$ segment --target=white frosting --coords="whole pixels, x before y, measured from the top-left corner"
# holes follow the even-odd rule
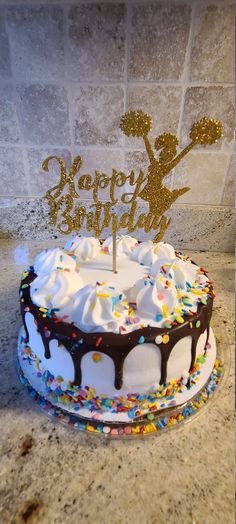
[[[175,260],[175,252],[173,247],[169,244],[162,242],[155,244],[151,241],[147,241],[139,244],[134,249],[132,254],[132,258],[142,264],[149,266],[155,263],[155,262],[159,262],[157,267],[161,267],[164,262],[170,262]]]
[[[40,307],[51,309],[59,309],[56,315],[60,317],[67,315],[68,317],[67,321],[71,321],[71,312],[73,309],[73,301],[74,293],[84,286],[83,280],[77,271],[53,270],[47,275],[40,273],[32,283],[30,289],[30,293],[33,303]]]
[[[117,239],[117,265],[118,273],[112,274],[112,237],[107,238],[101,250],[99,240],[92,238],[76,237],[68,242],[65,247],[71,255],[58,248],[46,250],[37,256],[34,267],[38,277],[32,282],[30,290],[32,301],[40,307],[59,310],[55,313],[60,317],[65,316],[67,322],[74,322],[82,331],[89,332],[109,331],[126,333],[149,324],[158,327],[164,326],[165,322],[175,320],[175,317],[197,311],[199,301],[203,296],[207,297],[207,278],[199,268],[186,258],[176,255],[172,245],[162,242],[155,244],[150,241],[137,244],[136,240],[129,236],[122,236]],[[135,304],[133,312],[127,317],[128,306],[124,304],[124,299]],[[76,268],[76,259],[80,259],[80,273]],[[112,283],[108,284],[104,281],[111,280],[112,275]],[[116,300],[120,295],[122,300]]]
[[[116,333],[119,332],[119,326],[124,322],[124,318],[127,313],[127,307],[125,302],[123,293],[116,289],[112,284],[107,283],[105,284],[89,284],[82,288],[74,295],[73,310],[71,313],[71,317],[76,325],[84,332],[88,332],[111,331]]]
[[[100,252],[101,252],[101,248],[99,240],[93,237],[80,237],[76,236],[69,240],[68,240],[64,247],[65,250],[69,252],[74,254],[79,261],[84,261],[96,259]]]
[[[118,236],[116,240],[116,248],[117,256],[121,256],[123,255],[130,256],[134,249],[137,245],[137,240],[134,238],[130,236],[126,235],[127,236]],[[112,236],[109,236],[104,242],[102,248],[105,252],[107,250],[109,254],[113,254],[113,240]]]
[[[175,285],[185,289],[186,287],[186,283],[192,284],[196,281],[199,274],[199,267],[193,264],[188,260],[184,260],[180,258],[175,258],[173,262],[170,258],[170,261],[166,260],[156,261],[151,268],[151,275],[155,276],[161,271],[161,267],[164,266],[164,270],[170,278],[174,279]]]
[[[136,302],[138,311],[147,318],[150,318],[159,323],[163,318],[168,317],[173,313],[175,308],[179,306],[177,295],[177,290],[173,284],[169,287],[165,286],[165,281],[161,275],[159,275],[155,278],[148,278],[140,279],[135,285],[132,290],[132,301]],[[157,317],[161,316],[161,318]]]
[[[34,270],[37,275],[46,275],[50,274],[53,270],[58,269],[65,269],[76,270],[76,261],[69,255],[59,248],[54,248],[52,249],[46,249],[37,255],[34,264]]]

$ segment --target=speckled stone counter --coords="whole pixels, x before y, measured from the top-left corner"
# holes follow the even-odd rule
[[[233,493],[234,489],[234,405],[232,365],[230,375],[224,388],[204,413],[189,424],[160,435],[126,441],[107,441],[103,438],[73,431],[61,425],[56,425],[39,409],[19,382],[15,368],[16,341],[21,321],[19,311],[18,287],[20,274],[33,260],[36,253],[53,242],[19,241],[1,240],[0,244],[1,258],[1,304],[0,333],[1,337],[0,356],[1,455],[0,462],[0,523],[33,524],[72,524],[83,523],[124,524],[134,522],[138,524],[197,524],[234,523]],[[215,282],[217,297],[215,301],[213,325],[226,353],[228,345],[233,349],[233,288],[234,284],[233,255],[223,253],[187,252],[198,264],[207,268]]]

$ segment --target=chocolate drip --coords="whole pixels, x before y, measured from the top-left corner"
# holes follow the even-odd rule
[[[195,360],[196,360],[196,350],[198,338],[197,341],[194,335],[192,338],[191,349],[191,362],[189,370],[190,372],[192,368],[193,368]]]
[[[207,343],[208,345],[210,330],[210,326],[208,323],[207,330],[207,334],[205,348],[206,350]]]
[[[123,380],[123,366],[124,362],[123,360],[121,361],[118,359],[114,360],[116,361],[113,360],[115,367],[115,382],[114,380],[115,387],[118,391],[119,390],[122,388]]]
[[[74,376],[74,384],[77,385],[81,385],[82,378],[81,373],[81,363],[82,357],[83,355],[77,353],[70,352],[73,361],[75,373]]]
[[[29,343],[29,334],[27,326],[25,320],[25,313],[23,316],[23,322],[26,338],[26,342]]]
[[[46,337],[43,330],[41,332],[38,330],[39,331],[42,338],[43,343],[44,347],[44,356],[46,359],[50,359],[51,357],[50,348],[49,346],[50,338]]]
[[[190,372],[194,365],[196,357],[196,349],[199,338],[202,333],[207,330],[207,342],[209,338],[209,325],[212,313],[213,296],[209,297],[206,305],[199,304],[197,312],[192,316],[187,316],[183,317],[185,323],[179,324],[171,328],[158,328],[149,326],[141,329],[137,329],[129,333],[120,335],[111,332],[85,333],[80,330],[72,324],[61,321],[54,315],[50,317],[43,315],[39,308],[33,304],[30,295],[30,285],[36,277],[32,270],[22,282],[26,287],[21,288],[22,295],[21,308],[27,339],[29,338],[27,327],[25,321],[25,315],[28,311],[33,315],[36,322],[44,344],[45,350],[45,357],[50,359],[50,351],[49,344],[50,340],[55,339],[67,349],[73,360],[75,372],[74,379],[74,383],[77,387],[81,385],[81,361],[83,356],[89,352],[94,352],[98,351],[109,356],[113,361],[115,369],[115,386],[117,390],[122,389],[123,377],[123,367],[125,359],[133,348],[143,340],[147,343],[155,344],[155,338],[159,335],[169,334],[169,339],[167,343],[163,343],[158,344],[161,354],[161,375],[160,384],[165,384],[167,377],[167,368],[168,362],[171,352],[178,341],[185,337],[189,336],[192,338],[191,349],[191,359]],[[49,336],[45,336],[45,332],[50,332]]]
[[[169,357],[170,351],[163,351],[161,354],[161,375],[160,384],[164,384],[166,382],[167,372],[167,365]]]

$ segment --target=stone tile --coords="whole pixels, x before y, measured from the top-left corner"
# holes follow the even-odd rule
[[[68,118],[68,103],[66,89],[52,85],[44,86],[39,84],[37,85],[18,85],[17,89],[20,101],[20,113],[21,119],[20,123],[25,143],[31,145],[66,145],[70,144]]]
[[[60,169],[59,165],[56,160],[49,163],[49,170],[47,174],[42,168],[42,164],[45,159],[50,156],[57,156],[61,158],[65,161],[67,169],[67,173],[70,168],[71,162],[71,155],[68,150],[56,149],[51,149],[47,148],[43,149],[32,149],[27,150],[28,163],[29,167],[29,173],[30,181],[29,183],[30,195],[37,197],[38,196],[44,196],[47,190],[51,188],[59,182],[60,178]]]
[[[182,140],[184,144],[189,142],[188,137],[192,124],[205,116],[221,120],[224,127],[224,136],[217,144],[208,147],[220,149],[222,145],[228,146],[233,140],[234,118],[234,90],[232,87],[220,86],[209,86],[207,87],[192,87],[187,89],[185,97],[184,112],[182,126]]]
[[[146,174],[148,169],[149,163],[148,157],[146,151],[125,151],[125,165],[124,170],[127,175],[133,170],[136,176],[136,180],[141,170]],[[164,179],[164,185],[171,188],[173,183],[173,177],[170,175]],[[134,192],[134,187],[127,182],[126,187],[126,191],[132,193]],[[140,192],[142,190],[146,183],[145,181],[140,188]]]
[[[220,206],[196,205],[176,204],[172,208],[167,214],[173,219],[166,233],[165,240],[173,244],[176,249],[191,249],[213,251],[230,252],[234,252],[234,213],[232,208]],[[0,238],[38,239],[43,241],[55,238],[61,238],[65,241],[65,236],[60,235],[56,229],[49,224],[48,206],[44,199],[0,199]],[[141,240],[153,238],[153,233],[145,234],[141,229],[137,231],[137,238]],[[145,203],[138,207],[138,212],[148,212],[148,207]],[[127,210],[127,206],[123,205],[117,207],[119,216]],[[90,202],[86,201],[80,201],[89,210]],[[105,233],[104,238],[112,231],[108,228]],[[85,228],[82,227],[81,234],[87,234]]]
[[[0,147],[0,195],[9,196],[13,195],[18,196],[24,196],[28,194],[27,182],[25,172],[24,174],[23,158],[21,149],[12,147],[10,148],[4,147]]]
[[[50,156],[58,156],[64,160],[68,174],[71,166],[72,158],[71,154],[68,150],[52,149],[42,149],[38,150],[32,148],[27,151],[29,165],[30,179],[30,194],[36,197],[45,195],[46,191],[58,183],[60,179],[60,169],[56,160],[51,162],[49,165],[49,172],[47,173],[41,168],[43,160]],[[96,170],[109,176],[111,176],[113,168],[120,172],[121,168],[121,155],[120,151],[107,151],[105,155],[103,150],[85,150],[76,148],[73,157],[80,155],[83,159],[83,163],[82,167],[75,178],[75,184],[77,189],[77,183],[80,175],[89,174],[94,178]],[[85,199],[92,200],[92,191],[79,190],[79,192],[81,199]],[[99,198],[102,200],[109,200],[109,189],[104,189],[99,192]]]
[[[179,80],[182,76],[186,50],[189,35],[190,23],[191,7],[187,5],[178,5],[175,3],[155,3],[143,2],[133,6],[131,22],[130,50],[129,61],[129,76],[131,79],[164,81],[162,80]]]
[[[13,89],[11,84],[7,83],[1,82],[0,89],[0,141],[3,142],[17,143],[19,140],[19,130],[17,117]]]
[[[119,126],[120,117],[123,112],[123,89],[119,86],[88,86],[74,88],[74,101],[73,105],[74,127],[74,138],[76,144],[85,145],[122,145],[122,135]]]
[[[121,3],[117,3],[113,4],[109,3],[87,4],[85,3],[79,6],[72,6],[69,13],[69,30],[68,65],[70,79],[78,81],[85,80],[90,81],[95,79],[110,80],[122,80],[124,72],[125,42],[125,5]]]
[[[149,164],[149,160],[146,151],[126,151],[125,154],[125,167],[124,169],[127,174],[131,172],[131,170],[133,170],[135,174],[139,174],[140,170],[144,172],[146,172],[148,168]]]
[[[117,171],[121,171],[122,163],[122,155],[121,151],[117,150],[86,150],[76,147],[78,148],[74,148],[74,156],[81,155],[83,159],[83,163],[82,167],[80,171],[80,175],[85,174],[90,174],[93,179],[95,175],[95,171],[105,174],[111,177],[113,168]],[[99,190],[98,196],[100,200],[106,201],[110,201],[109,191],[109,187]],[[93,198],[92,191],[79,190],[79,192],[82,199],[87,199],[91,200]],[[118,199],[120,195],[120,189],[116,188],[115,194]]]
[[[61,7],[51,6],[20,6],[7,9],[7,18],[11,43],[12,59],[15,74],[17,79],[36,81],[46,80],[55,82],[56,79],[60,80],[64,75],[64,59],[63,36],[63,13]]]
[[[153,123],[152,129],[149,135],[152,138],[156,138],[157,135],[164,132],[171,132],[177,134],[177,131],[179,120],[182,91],[182,87],[158,86],[129,85],[127,93],[127,111],[141,109],[152,117]],[[126,144],[132,148],[144,148],[143,138],[126,137]]]
[[[195,17],[193,46],[191,56],[190,78],[192,81],[221,82],[234,82],[234,10],[233,5],[225,5],[225,1],[217,5],[207,5],[207,2],[201,3],[197,3],[197,12]]]
[[[232,156],[229,168],[226,179],[225,184],[223,195],[222,202],[223,205],[234,206],[235,204],[235,171],[234,156]]]
[[[220,204],[228,161],[228,155],[221,153],[207,152],[201,153],[200,151],[188,154],[177,167],[175,171],[175,179],[174,188],[189,186],[191,190],[187,192],[178,199],[178,203],[205,204]]]
[[[8,37],[6,33],[5,23],[3,15],[3,11],[1,15],[0,13],[0,47],[1,51],[0,56],[0,74],[1,78],[6,77],[10,77],[11,75],[10,58]]]

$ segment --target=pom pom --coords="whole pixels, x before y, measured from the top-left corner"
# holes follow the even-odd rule
[[[121,117],[120,126],[121,130],[128,136],[133,135],[131,136],[142,137],[146,136],[152,127],[152,121],[150,116],[145,113],[141,110],[136,111],[131,111],[126,113]]]
[[[193,125],[190,132],[190,137],[192,141],[199,144],[210,145],[215,143],[222,137],[223,133],[223,129],[222,124],[220,121],[205,117]]]

